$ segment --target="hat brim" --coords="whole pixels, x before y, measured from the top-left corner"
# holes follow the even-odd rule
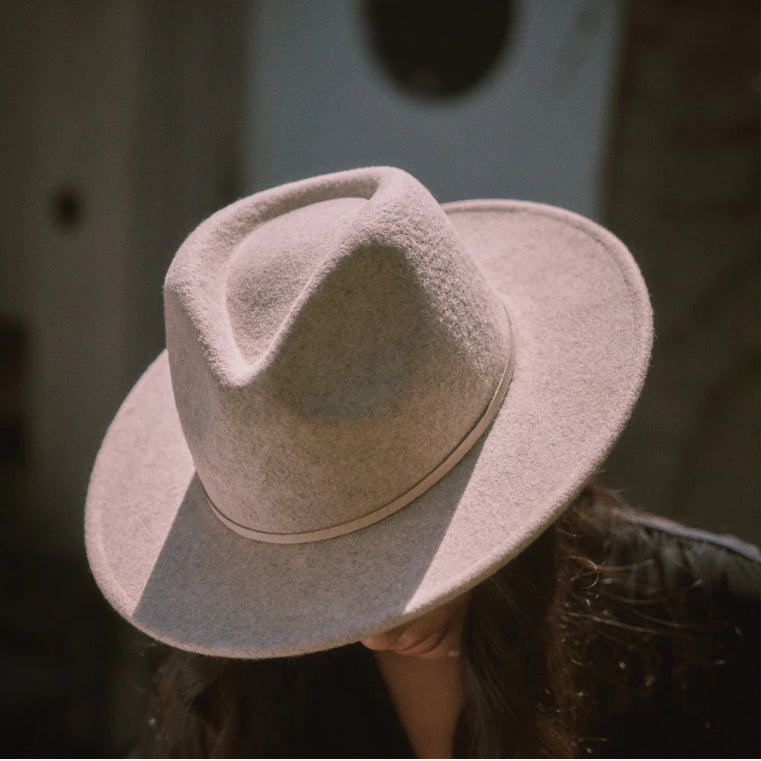
[[[166,351],[161,354],[134,386],[108,430],[93,468],[86,504],[86,545],[93,574],[106,597],[129,622],[154,638],[186,650],[227,657],[260,658],[301,654],[347,644],[396,626],[472,588],[518,554],[562,512],[607,455],[629,417],[644,380],[652,343],[652,317],[645,284],[627,249],[605,229],[573,213],[530,202],[468,201],[443,206],[494,291],[505,301],[512,323],[516,353],[513,380],[497,417],[473,449],[439,483],[398,513],[354,533],[308,544],[269,544],[245,538],[226,528],[211,512],[198,482],[175,408]]]

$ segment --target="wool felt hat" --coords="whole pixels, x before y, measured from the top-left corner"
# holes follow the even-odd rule
[[[601,463],[622,430],[642,387],[651,349],[653,317],[641,273],[624,245],[599,225],[568,211],[530,202],[479,200],[440,205],[418,181],[398,168],[356,169],[287,184],[238,201],[207,219],[185,241],[169,267],[164,289],[167,346],[128,394],[105,436],[91,475],[85,515],[86,550],[94,576],[108,600],[133,625],[160,641],[194,652],[252,659],[299,654],[354,642],[410,620],[475,586],[519,553],[562,512]]]

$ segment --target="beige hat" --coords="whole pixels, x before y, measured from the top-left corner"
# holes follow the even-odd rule
[[[317,177],[258,193],[217,212],[195,230],[177,252],[165,280],[166,347],[130,392],[107,432],[93,469],[86,505],[86,543],[93,574],[107,598],[129,622],[160,641],[205,654],[254,658],[299,654],[353,642],[412,619],[479,583],[516,555],[555,519],[601,463],[624,426],[643,383],[652,341],[651,309],[642,276],[624,245],[598,225],[572,213],[536,203],[488,200],[439,205],[416,179],[396,168],[368,168]]]

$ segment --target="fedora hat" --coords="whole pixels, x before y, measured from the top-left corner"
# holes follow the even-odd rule
[[[475,586],[519,553],[561,513],[604,459],[631,413],[647,370],[652,338],[651,309],[642,276],[627,249],[608,231],[576,214],[539,203],[480,199],[440,205],[419,182],[398,168],[356,169],[291,183],[242,199],[205,220],[180,247],[165,278],[166,348],[142,375],[123,403],[106,434],[93,468],[87,496],[85,530],[89,563],[104,595],[130,623],[155,638],[188,651],[249,659],[293,655],[351,643],[403,623]]]

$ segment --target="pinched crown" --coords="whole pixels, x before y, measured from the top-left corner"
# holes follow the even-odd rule
[[[328,175],[290,184],[246,198],[210,217],[188,239],[173,260],[164,285],[167,341],[176,405],[197,471],[212,505],[227,524],[244,534],[273,541],[299,541],[339,534],[368,523],[403,505],[442,472],[442,464],[463,455],[463,443],[504,391],[511,355],[509,324],[503,306],[464,249],[446,214],[422,185],[402,170],[373,167]]]

